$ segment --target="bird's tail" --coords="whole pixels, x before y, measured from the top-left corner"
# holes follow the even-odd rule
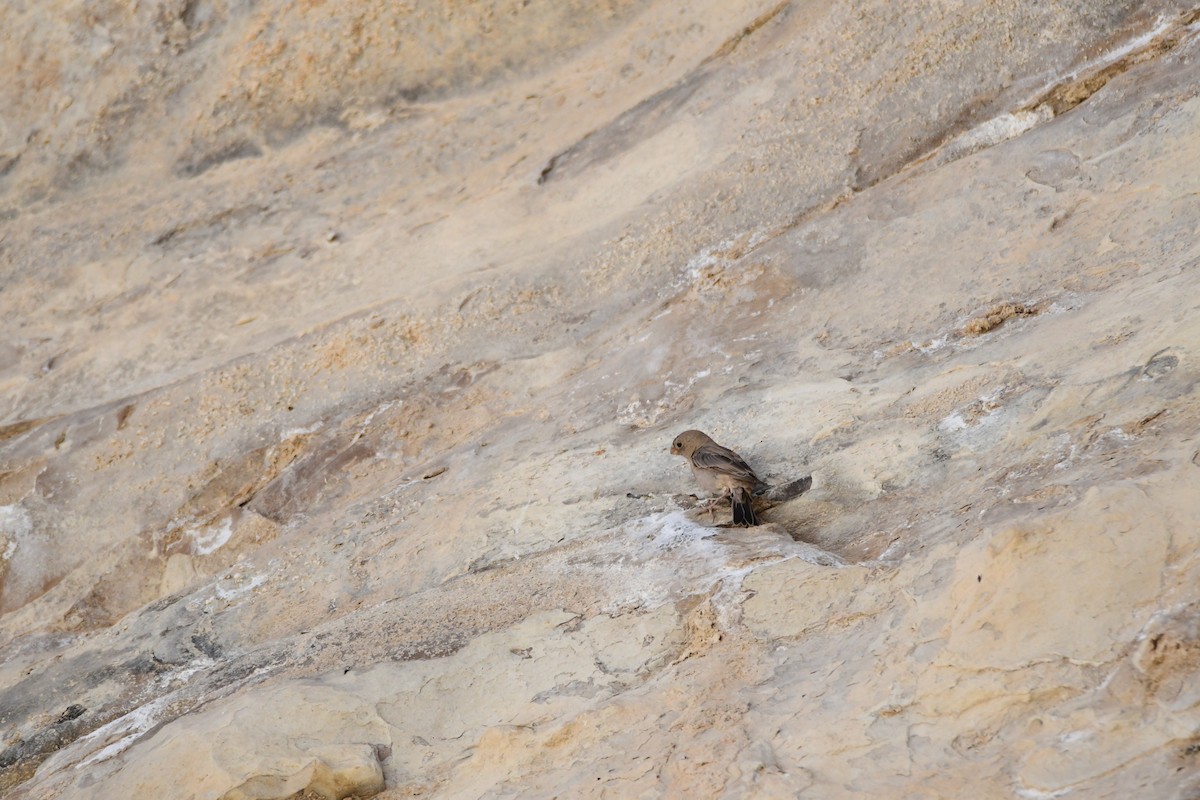
[[[743,488],[738,488],[731,494],[733,524],[738,525],[755,526],[759,524],[753,509],[750,492]]]

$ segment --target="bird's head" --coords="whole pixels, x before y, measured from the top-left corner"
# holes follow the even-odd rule
[[[680,455],[686,458],[690,458],[697,448],[703,445],[713,443],[712,439],[701,431],[695,430],[688,430],[676,436],[672,443],[670,450],[672,454]]]

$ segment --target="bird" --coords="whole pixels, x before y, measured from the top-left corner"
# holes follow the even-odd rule
[[[755,526],[759,524],[752,506],[751,493],[766,486],[741,456],[732,450],[718,444],[706,434],[697,430],[688,430],[676,436],[670,449],[671,454],[684,456],[702,489],[730,497],[732,505],[733,524],[740,526]]]

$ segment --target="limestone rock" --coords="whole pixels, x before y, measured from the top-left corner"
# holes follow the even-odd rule
[[[1182,0],[956,4],[737,2],[241,3],[169,0],[135,4],[5,3],[0,20],[0,312],[0,792],[5,798],[682,797],[1193,797],[1200,793],[1200,494],[1200,352],[1198,10]],[[756,499],[762,526],[726,529],[697,508],[686,466],[666,453],[672,434],[690,427],[732,444],[776,490]]]

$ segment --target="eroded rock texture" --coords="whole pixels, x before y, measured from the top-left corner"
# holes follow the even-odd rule
[[[8,3],[0,20],[0,388],[0,792],[16,799],[154,797],[236,800],[299,797],[1194,797],[1200,790],[1200,269],[1200,10],[1185,2],[899,4],[880,2],[316,3],[160,0],[140,3]],[[706,429],[786,490],[761,500],[762,527],[740,531],[693,507],[691,474],[666,448],[686,428]]]

